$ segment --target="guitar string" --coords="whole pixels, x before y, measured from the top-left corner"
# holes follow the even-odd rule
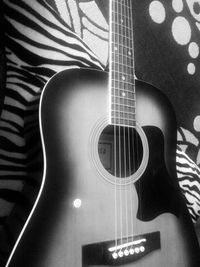
[[[114,46],[116,43],[116,38],[114,30],[113,22],[116,20],[114,19],[115,13],[115,9],[114,0],[110,0],[110,7],[109,5],[110,11],[110,60],[111,58],[110,67],[110,75],[111,83],[110,81],[111,89],[110,87],[111,93],[111,112],[110,116],[114,118],[113,122],[114,126],[114,166],[115,186],[115,223],[115,246],[117,249],[118,243],[118,219],[117,198],[117,137],[116,118],[116,114],[115,109],[116,103],[116,99],[115,78],[115,71],[116,63],[115,65],[116,54]],[[112,106],[114,107],[113,112],[112,110]],[[112,97],[113,94],[113,99]],[[116,254],[116,249],[115,251]]]
[[[126,84],[126,65],[124,53],[124,45],[125,38],[123,30],[123,21],[124,7],[123,3],[121,4],[120,5],[120,12],[118,16],[119,33],[119,37],[120,41],[119,43],[122,56],[121,57],[121,62],[119,62],[120,78],[121,83],[120,92],[120,96],[119,101],[121,106],[121,102],[123,103],[122,106],[122,111],[120,107],[120,115],[122,112],[122,124],[121,131],[122,129],[121,146],[121,150],[122,148],[121,155],[122,172],[121,179],[121,191],[122,196],[121,203],[121,208],[122,214],[121,212],[122,220],[122,231],[124,226],[126,232],[127,227],[126,222],[126,217],[127,219],[126,212],[126,191],[122,190],[123,184],[123,180],[122,176],[126,178],[126,170],[125,166],[126,162],[125,145],[126,140],[125,139],[125,127],[126,123],[125,118],[125,106],[124,108],[125,102],[124,98],[125,99],[124,95]],[[125,202],[125,224],[126,225],[123,225],[124,205],[124,200]],[[123,231],[122,233],[122,239],[123,237]],[[125,196],[122,194],[123,193],[125,193]],[[123,238],[122,241],[123,243]]]
[[[128,77],[131,77],[131,64],[129,67],[130,61],[129,63],[128,59],[130,48],[130,38],[129,33],[130,35],[129,14],[129,4],[127,0],[125,4],[126,8],[124,14],[125,22],[125,26],[124,24],[125,29],[126,37],[125,35],[126,45],[126,56],[125,54],[126,62],[126,72],[128,75]],[[128,114],[128,119],[127,117],[128,123],[127,132],[128,138],[127,143],[128,141],[128,157],[129,157],[128,161],[129,165],[128,172],[128,177],[131,177],[131,162],[130,155],[131,157],[130,148],[130,133],[131,121],[131,117],[129,113]],[[129,220],[129,216],[128,212],[130,207],[129,208],[128,197],[128,192],[131,193],[131,188],[130,184],[127,185],[126,198],[126,222],[127,234],[126,232],[127,240],[127,244],[129,240],[129,223],[128,225]],[[128,100],[129,98],[129,94],[130,86],[131,85],[127,84]],[[128,107],[129,105],[129,100],[128,102]]]
[[[120,82],[122,80],[121,84],[123,88],[120,88],[121,93],[123,93],[123,105],[122,120],[121,117],[121,108],[120,111],[120,122],[122,122],[122,137],[120,131],[121,127],[119,127],[119,146],[120,152],[119,150],[120,178],[120,209],[121,231],[121,243],[123,243],[123,207],[125,204],[125,226],[124,224],[126,235],[127,244],[128,242],[128,198],[126,188],[125,189],[125,203],[123,203],[122,196],[122,166],[124,172],[123,174],[126,179],[127,174],[126,171],[126,137],[125,133],[126,127],[129,126],[130,118],[126,118],[125,110],[125,97],[124,93],[129,92],[129,88],[126,87],[130,85],[128,80],[128,84],[126,80],[129,79],[129,67],[131,71],[131,66],[128,66],[127,47],[128,49],[129,45],[127,41],[130,36],[127,36],[127,29],[128,25],[126,25],[126,21],[129,19],[127,11],[127,3],[120,4],[120,13],[118,9],[117,15],[118,13],[118,19],[117,23],[118,27],[118,43],[120,47],[118,52],[122,54],[121,56],[122,62],[118,61],[118,73],[120,76]],[[123,156],[124,160],[123,165],[121,165]],[[122,138],[124,139],[124,145],[122,142]],[[124,156],[122,153],[121,149],[123,149]],[[121,70],[119,69],[121,64]],[[128,122],[128,126],[126,120],[126,119]],[[130,155],[130,152],[127,153]],[[130,151],[130,145],[129,148]],[[121,18],[120,16],[121,13]],[[123,144],[123,148],[122,147]]]
[[[130,20],[131,19],[130,4],[128,0],[127,2],[127,11],[128,17],[127,21],[128,35],[128,49],[129,47],[128,56],[130,56],[129,62],[130,60],[131,64],[130,69],[130,74],[131,78],[134,78],[133,68],[132,64],[133,64],[132,60],[132,56],[131,33],[131,29],[132,31]],[[132,184],[130,179],[129,190],[129,197],[130,197],[129,201],[130,217],[130,229],[131,241],[133,241],[133,203],[132,188]],[[132,128],[133,126],[132,125],[128,127],[128,145],[129,163],[129,177],[131,177],[132,173],[131,151],[131,143],[130,136],[132,136],[133,128]],[[134,143],[133,141],[135,140],[132,140],[132,153],[134,153],[134,149],[133,145]],[[131,89],[131,93],[132,93],[132,84],[128,87]],[[132,104],[132,100],[131,98],[131,102]],[[131,95],[133,94],[129,94]],[[132,109],[131,110],[132,112]]]
[[[132,22],[132,11],[130,1],[128,0],[126,4],[127,10],[126,15],[127,13],[127,28],[126,28],[128,32],[127,36],[128,42],[127,46],[128,48],[127,55],[126,55],[129,60],[128,64],[127,65],[129,69],[128,74],[130,75],[131,79],[131,85],[127,85],[129,86],[129,88],[128,92],[131,91],[131,93],[134,93],[134,67],[133,49],[132,36],[132,32],[133,30],[131,20]],[[128,128],[128,145],[129,165],[129,177],[131,177],[132,173],[132,164],[135,165],[132,162],[131,153],[131,148],[134,157],[134,149],[135,151],[134,142],[134,126],[130,124]],[[134,239],[134,232],[133,211],[133,193],[132,188],[133,190],[133,185],[131,181],[130,180],[129,189],[129,200],[130,204],[128,203],[127,202],[127,206],[129,205],[130,213],[129,217],[126,218],[130,220],[130,238],[132,242]],[[134,109],[134,101],[135,100],[130,97],[130,103],[131,109],[130,107],[130,112],[129,123],[134,121],[132,117],[135,114],[132,114]],[[135,171],[134,167],[133,169],[133,176],[135,172]],[[132,136],[132,145],[130,139]],[[132,81],[133,79],[133,83],[132,85]],[[134,94],[130,95],[134,96]],[[130,254],[130,249],[129,252]]]
[[[119,167],[119,186],[120,184],[119,193],[119,197],[120,215],[120,243],[123,244],[123,214],[122,195],[122,153],[122,149],[121,138],[122,140],[121,131],[121,120],[122,122],[123,118],[121,118],[121,108],[119,104],[119,108],[118,115],[119,113],[118,130],[118,151],[119,151],[118,155],[119,157],[118,161]],[[117,78],[119,85],[121,84],[120,64],[120,58],[121,60],[120,53],[120,31],[121,29],[119,19],[119,15],[121,12],[121,8],[120,1],[117,1],[117,11],[116,15],[117,19],[117,39],[118,49],[118,53],[117,68],[118,66]],[[119,87],[118,95],[120,96],[120,89]],[[121,253],[121,248],[120,251]]]
[[[130,55],[132,63],[131,67],[132,67],[131,73],[133,81],[133,86],[131,86],[131,90],[132,89],[134,94],[134,98],[131,102],[135,104],[135,86],[134,67],[134,50],[133,35],[132,10],[132,4],[131,6],[132,1],[130,0],[128,0],[128,4],[129,8],[128,14],[129,20],[128,19],[129,37],[129,46],[131,55]],[[133,188],[131,187],[135,186],[131,183],[130,184],[130,213],[131,219],[130,217],[131,225],[131,241],[135,240],[134,239],[134,222],[133,218],[134,216],[133,211],[134,207],[133,200],[134,202],[133,193]],[[132,147],[132,151],[133,155],[133,176],[135,172],[135,165],[134,161],[135,157],[134,135],[134,126],[131,126],[132,145],[130,143],[129,146],[129,152],[131,155],[130,151],[131,147]],[[133,107],[135,111],[134,113],[136,113],[136,110],[134,104]],[[130,176],[131,174],[132,169],[131,167]],[[136,120],[135,118],[135,122],[136,124]]]
[[[114,98],[114,112],[115,120],[114,124],[115,132],[115,146],[116,156],[115,163],[116,168],[115,175],[116,179],[115,183],[116,189],[115,187],[116,201],[115,205],[116,207],[116,222],[118,226],[118,214],[119,216],[119,220],[120,242],[122,245],[122,215],[121,186],[121,140],[120,123],[119,123],[121,118],[117,116],[117,100],[119,97],[119,66],[118,62],[119,58],[119,34],[118,36],[119,28],[115,26],[118,25],[118,21],[119,7],[115,0],[113,2],[113,11],[114,9],[113,16],[114,16],[113,21],[114,21],[113,25],[113,29],[114,43],[116,46],[116,51],[114,55],[114,78],[113,76],[114,84],[114,89],[116,94]],[[118,244],[118,230],[117,228],[116,239],[116,244]],[[118,177],[116,176],[119,176],[119,185],[120,189],[118,190],[117,188],[118,182]],[[119,210],[118,207],[118,202],[119,204]],[[118,192],[119,191],[119,195],[118,197]],[[117,88],[115,87],[117,84]]]
[[[114,91],[116,95],[114,97],[114,118],[115,138],[115,145],[116,157],[115,161],[116,165],[116,171],[115,175],[116,179],[115,183],[116,201],[117,218],[116,219],[118,225],[118,214],[119,216],[119,225],[120,237],[120,241],[121,243],[122,232],[121,228],[122,224],[121,225],[122,220],[121,213],[121,190],[119,190],[119,196],[118,195],[118,191],[117,187],[118,183],[118,175],[120,180],[121,169],[120,162],[120,125],[119,127],[120,115],[118,118],[117,113],[117,100],[119,97],[119,88],[118,90],[119,84],[119,65],[117,61],[118,61],[119,57],[119,41],[117,31],[118,33],[118,26],[117,22],[118,16],[118,3],[114,0],[113,1],[113,20],[112,24],[113,28],[113,34],[114,40],[113,44],[115,45],[114,50],[115,51],[114,56],[114,73],[113,71],[114,77],[113,76],[114,84]],[[118,240],[118,228],[117,231],[116,240]],[[118,203],[119,202],[119,211],[118,208]],[[119,197],[119,201],[118,201],[118,197]],[[115,242],[118,243],[118,241]],[[120,186],[120,181],[119,184]]]
[[[122,18],[122,24],[123,30],[125,34],[125,37],[123,33],[123,40],[125,41],[125,45],[126,49],[125,50],[123,45],[122,47],[123,51],[123,57],[122,55],[123,60],[123,64],[122,68],[124,68],[125,75],[128,74],[129,74],[128,67],[129,69],[127,58],[127,49],[128,45],[127,40],[126,30],[128,26],[129,25],[126,25],[127,4],[125,3],[121,6],[123,6],[123,12],[121,12]],[[124,125],[127,125],[123,127],[124,133],[124,176],[126,180],[127,174],[127,157],[126,146],[127,142],[126,137],[126,128],[129,128],[129,118],[126,117],[125,108],[125,99],[129,98],[128,97],[127,95],[128,90],[126,82],[125,81],[124,86],[126,94],[124,94],[123,103],[123,112],[124,112],[123,116],[125,121]],[[127,188],[125,188],[125,214],[126,232],[126,243],[128,243],[128,225],[128,197]],[[128,123],[126,123],[126,119],[128,122]],[[124,54],[125,52],[125,56]]]
[[[122,203],[122,156],[121,158],[122,152],[122,143],[121,145],[122,137],[122,130],[121,123],[123,119],[121,115],[121,106],[119,105],[117,110],[118,110],[119,119],[118,124],[118,138],[119,160],[119,186],[120,184],[119,196],[120,216],[120,244],[123,244],[122,237],[123,239],[123,223],[122,212],[123,208]],[[117,1],[116,6],[117,4],[117,16],[116,14],[117,20],[116,22],[117,26],[117,39],[118,51],[118,55],[120,55],[120,29],[121,30],[119,22],[119,15],[121,12],[121,8],[120,1]],[[122,62],[119,60],[123,58],[119,57],[117,61],[117,70],[118,90],[118,103],[120,99],[121,82],[120,63]],[[119,253],[121,253],[121,248],[120,251]]]

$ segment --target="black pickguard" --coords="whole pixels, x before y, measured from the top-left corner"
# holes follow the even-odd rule
[[[163,213],[169,212],[179,217],[180,208],[180,204],[177,197],[179,193],[169,174],[165,165],[164,156],[164,137],[161,130],[154,126],[144,126],[143,129],[147,137],[149,146],[149,160],[148,165],[143,175],[135,184],[136,188],[139,198],[139,204],[137,216],[140,220],[144,221],[148,221],[153,219]]]

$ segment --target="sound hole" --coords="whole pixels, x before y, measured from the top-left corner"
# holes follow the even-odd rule
[[[128,177],[134,174],[138,169],[140,167],[143,156],[143,148],[141,138],[135,128],[126,127],[109,125],[103,130],[100,136],[98,144],[98,152],[100,160],[102,164],[107,171],[114,176],[119,178],[123,178]]]

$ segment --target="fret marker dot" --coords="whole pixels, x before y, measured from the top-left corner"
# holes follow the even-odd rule
[[[126,95],[126,93],[124,92],[122,92],[122,96],[125,97]]]
[[[115,45],[114,49],[116,52],[118,50],[116,46]]]
[[[128,55],[131,55],[131,51],[128,51]]]
[[[123,74],[122,79],[123,80],[125,80],[125,76]]]

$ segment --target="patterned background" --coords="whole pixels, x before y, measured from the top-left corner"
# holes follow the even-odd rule
[[[0,124],[0,235],[1,239],[0,248],[0,263],[4,261],[30,211],[41,181],[42,166],[41,149],[37,112],[40,95],[46,83],[55,73],[68,68],[90,67],[104,69],[108,62],[108,0],[102,0],[97,1],[78,0],[4,0],[1,11],[4,18],[1,31],[2,38],[1,47],[1,80],[0,101],[2,109]],[[172,0],[166,1],[134,0],[134,28],[136,77],[156,86],[167,95],[174,107],[177,118],[177,139],[178,143],[177,154],[177,169],[180,183],[186,198],[194,223],[199,216],[200,198],[199,171],[200,159],[199,153],[200,145],[200,104],[199,76],[200,16],[200,2],[196,0]]]

